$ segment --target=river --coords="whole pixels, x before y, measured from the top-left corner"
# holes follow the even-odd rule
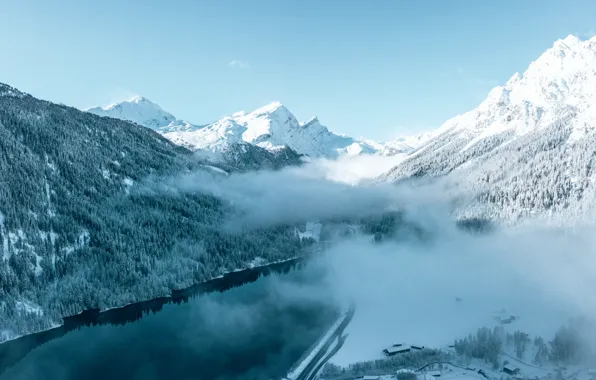
[[[25,379],[69,380],[74,379],[182,379],[269,379],[282,377],[309,346],[321,336],[337,316],[333,295],[327,291],[320,272],[307,264],[306,268],[260,278],[254,282],[219,293],[204,294],[180,304],[166,304],[159,312],[147,315],[137,321],[121,325],[100,324],[75,329],[35,347],[0,375],[0,380]]]

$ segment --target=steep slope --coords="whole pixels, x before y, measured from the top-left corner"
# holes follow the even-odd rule
[[[185,287],[229,271],[248,266],[258,256],[266,260],[278,260],[301,254],[304,244],[296,235],[294,226],[278,226],[274,229],[226,232],[222,227],[233,206],[213,196],[178,190],[176,179],[179,174],[200,170],[219,176],[222,169],[184,148],[175,145],[152,130],[113,118],[103,118],[68,107],[40,100],[0,83],[0,341],[21,334],[47,328],[61,321],[60,317],[75,314],[86,308],[106,308],[170,294],[172,289]],[[249,152],[232,145],[229,149],[238,149],[237,161],[224,161],[225,170],[256,168],[264,161],[274,169],[280,158],[256,146]],[[282,159],[291,161],[297,157],[286,155]]]
[[[165,111],[158,105],[141,96],[136,96],[130,100],[113,104],[104,108],[100,107],[89,108],[85,111],[101,116],[106,116],[123,120],[131,121],[155,130],[158,130],[162,127],[170,125],[171,123],[178,124],[175,117],[171,114]]]
[[[271,150],[275,150],[285,146],[289,147],[299,153],[313,157],[335,157],[344,153],[354,154],[375,152],[377,148],[366,142],[357,140],[330,132],[326,127],[322,126],[316,117],[305,123],[300,123],[290,111],[280,103],[275,102],[249,113],[239,112],[201,128],[191,131],[165,132],[164,136],[176,143],[194,149],[212,149],[217,150],[224,144],[244,142]]]
[[[306,122],[300,123],[292,113],[279,102],[274,102],[249,113],[238,112],[207,125],[199,126],[176,118],[145,98],[136,97],[130,101],[115,104],[105,108],[98,107],[92,108],[86,111],[102,116],[107,116],[135,122],[157,131],[173,142],[192,150],[225,151],[230,144],[239,144],[248,143],[274,152],[283,147],[291,148],[300,154],[315,157],[334,158],[343,155],[373,154],[392,155],[409,153],[429,138],[427,134],[397,139],[385,144],[362,138],[354,138],[334,133],[320,123],[317,116]]]
[[[302,164],[301,156],[288,147],[284,147],[271,151],[249,144],[228,144],[215,154],[221,156],[214,161],[220,166],[231,171],[278,170],[290,166],[298,166]]]
[[[496,87],[476,109],[447,121],[435,134],[433,138],[402,163],[383,176],[381,180],[396,181],[412,178],[428,178],[447,176],[447,183],[457,192],[475,196],[475,202],[459,209],[460,213],[514,221],[528,216],[555,212],[559,214],[581,214],[590,209],[594,198],[592,161],[596,153],[594,149],[596,125],[596,37],[586,41],[570,36],[557,41],[522,74],[515,74],[504,86]]]
[[[385,156],[394,156],[400,154],[409,154],[413,152],[418,148],[422,146],[434,137],[436,133],[434,130],[430,132],[422,132],[418,134],[409,136],[403,136],[391,141],[384,143],[380,149],[379,153]]]

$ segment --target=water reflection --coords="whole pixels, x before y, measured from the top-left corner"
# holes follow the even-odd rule
[[[0,378],[5,379],[192,379],[262,379],[279,378],[335,318],[333,296],[327,292],[320,275],[310,270],[301,270],[286,275],[261,278],[253,283],[221,293],[214,293],[197,298],[183,305],[166,305],[161,312],[123,326],[106,325],[82,328],[45,344],[35,349],[16,365],[5,372]]]

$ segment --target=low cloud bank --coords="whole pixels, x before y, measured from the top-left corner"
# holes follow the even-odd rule
[[[229,217],[232,224],[247,227],[265,227],[283,223],[289,224],[338,218],[358,218],[394,210],[410,210],[433,209],[433,214],[444,213],[443,217],[449,213],[443,194],[436,192],[429,188],[414,188],[407,186],[397,187],[391,184],[363,184],[355,187],[347,181],[333,179],[351,170],[349,166],[340,170],[342,163],[326,160],[316,160],[299,167],[289,167],[279,171],[264,171],[240,173],[233,173],[228,176],[220,176],[204,171],[198,171],[173,178],[168,183],[181,191],[206,193],[220,198],[232,205],[235,213]],[[354,159],[355,160],[368,160],[372,158]]]
[[[372,155],[342,156],[336,159],[318,159],[307,161],[304,168],[305,171],[310,172],[315,176],[326,179],[330,181],[342,183],[350,185],[356,185],[369,182],[387,172],[407,158],[407,154],[398,154],[393,156]]]
[[[320,285],[320,272],[307,270],[286,275],[261,278],[256,282],[221,293],[215,293],[191,300],[188,304],[166,306],[160,313],[146,317],[137,322],[123,326],[104,326],[80,329],[39,347],[0,377],[4,379],[45,379],[49,380],[108,379],[134,379],[153,380],[162,379],[265,380],[283,377],[288,369],[335,318],[335,299],[327,287]]]
[[[357,312],[348,331],[350,335],[346,344],[332,361],[344,365],[356,361],[379,358],[382,349],[399,342],[439,347],[451,344],[484,326],[491,327],[499,325],[495,318],[515,315],[516,321],[503,327],[511,333],[517,330],[542,337],[548,342],[553,338],[558,328],[568,324],[572,318],[583,317],[591,321],[596,317],[596,304],[593,300],[593,291],[596,287],[596,238],[584,230],[571,235],[536,229],[513,232],[503,231],[487,236],[474,236],[452,231],[431,244],[421,245],[408,243],[373,245],[369,239],[361,237],[335,246],[324,258],[331,274],[329,282],[336,293],[356,302]],[[591,328],[580,331],[588,344],[596,343],[596,332]]]
[[[556,330],[578,316],[595,319],[596,307],[592,294],[596,286],[596,238],[590,229],[574,228],[547,229],[540,225],[514,230],[498,230],[488,235],[473,235],[457,230],[451,217],[453,194],[446,194],[440,182],[415,186],[366,183],[364,175],[356,176],[360,164],[371,158],[350,161],[359,165],[343,166],[342,161],[314,160],[299,168],[287,168],[281,171],[235,174],[215,178],[203,172],[176,178],[176,186],[185,191],[199,191],[220,197],[231,203],[238,212],[230,220],[245,226],[270,226],[280,223],[296,223],[308,221],[322,221],[333,218],[356,218],[397,209],[404,210],[408,220],[420,226],[432,235],[432,242],[415,243],[411,240],[373,245],[371,236],[357,236],[341,242],[330,249],[321,260],[327,269],[327,285],[336,295],[356,301],[357,312],[348,331],[350,335],[346,344],[333,360],[339,364],[379,357],[382,349],[396,342],[416,343],[429,346],[443,346],[476,331],[480,327],[497,325],[496,317],[514,315],[516,320],[504,328],[512,332],[519,330],[551,341]],[[588,342],[596,342],[596,334],[590,329],[581,332]],[[372,170],[366,172],[370,179],[374,177]]]

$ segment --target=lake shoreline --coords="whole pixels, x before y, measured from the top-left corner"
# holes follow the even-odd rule
[[[0,343],[0,375],[27,355],[30,351],[39,346],[54,339],[64,336],[68,332],[87,326],[91,326],[108,324],[113,325],[122,325],[137,321],[150,312],[154,313],[160,312],[165,305],[173,303],[179,304],[195,297],[214,292],[221,292],[253,282],[263,276],[268,276],[274,274],[285,274],[303,264],[312,255],[305,255],[250,268],[234,271],[180,290],[172,290],[171,296],[165,296],[121,306],[103,310],[99,309],[90,309],[74,315],[63,317],[63,324],[60,326],[30,334],[25,335]]]

